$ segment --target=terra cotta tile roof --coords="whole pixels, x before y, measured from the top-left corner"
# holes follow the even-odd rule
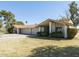
[[[26,25],[13,25],[15,29],[16,28],[35,28],[41,24],[42,23],[46,21],[48,22],[52,22],[64,25],[73,25],[72,21],[66,19],[62,20],[56,20],[48,19],[44,21],[37,25],[38,24]],[[69,21],[70,21],[70,22],[69,23]]]
[[[33,28],[37,27],[37,24],[32,24],[34,25],[13,25],[15,29],[16,28]]]

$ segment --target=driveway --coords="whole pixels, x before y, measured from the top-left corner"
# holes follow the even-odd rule
[[[26,38],[27,35],[15,34],[1,34],[0,37],[0,39],[19,39]]]
[[[9,57],[7,56],[12,57],[12,56],[16,57],[19,56],[17,57],[21,56],[19,57],[31,56],[35,56],[33,55],[38,56],[49,56],[49,54],[52,54],[50,56],[61,56],[59,57],[64,56],[79,56],[79,40],[78,40],[74,38],[71,40],[67,40],[63,38],[62,39],[60,38],[52,38],[48,39],[50,38],[45,39],[47,38],[42,38],[38,37],[38,38],[31,37],[28,35],[14,34],[2,34],[4,35],[0,35],[0,40],[1,38],[0,43],[0,56],[3,57]],[[6,40],[3,40],[4,39]],[[49,47],[46,47],[47,46]]]

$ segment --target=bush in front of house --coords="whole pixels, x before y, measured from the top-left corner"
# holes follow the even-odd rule
[[[63,38],[64,36],[63,37],[63,32],[53,32],[49,35],[51,35],[51,37],[59,38]]]
[[[11,24],[7,23],[5,27],[7,31],[7,33],[13,33],[14,26],[12,25],[14,24]]]
[[[50,34],[47,32],[42,32],[41,35],[44,36],[48,36]]]
[[[37,32],[37,35],[40,36],[41,36],[41,32]]]
[[[7,30],[8,33],[13,33],[13,27],[9,28]]]
[[[37,32],[37,35],[40,36],[45,37],[49,35],[49,33],[47,32]]]
[[[68,28],[68,38],[74,38],[74,37],[77,33],[77,29],[75,28]]]

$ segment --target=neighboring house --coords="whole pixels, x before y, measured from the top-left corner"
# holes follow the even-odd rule
[[[76,26],[79,31],[79,24]]]
[[[65,39],[66,37],[67,39],[67,31],[68,27],[73,27],[73,22],[70,20],[56,20],[48,19],[44,21],[37,25],[14,25],[14,28],[18,31],[16,31],[19,35],[19,33],[26,34],[37,34],[37,32],[48,32],[49,33],[49,37],[51,33],[56,31],[60,31],[64,33],[63,35]]]

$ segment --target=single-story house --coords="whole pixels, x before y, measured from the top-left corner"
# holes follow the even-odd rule
[[[72,27],[73,27],[73,22],[70,20],[58,20],[48,19],[42,22],[37,25],[38,24],[30,25],[14,25],[14,29],[15,29],[18,35],[19,33],[26,34],[35,34],[36,36],[37,32],[48,32],[50,37],[50,33],[57,31],[61,31],[63,34],[64,38],[67,38],[67,28]]]

